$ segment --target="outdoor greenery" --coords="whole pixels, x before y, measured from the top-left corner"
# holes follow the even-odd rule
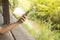
[[[28,15],[27,14],[27,19],[31,21],[31,24],[33,24],[33,28],[31,29],[29,28],[27,24],[23,23],[22,25],[35,39],[36,40],[60,40],[60,0],[19,0],[21,1],[17,0],[9,0],[10,4],[10,11],[13,12],[14,8],[19,7],[21,7],[25,12],[30,11]],[[32,10],[28,10],[31,9],[32,8]],[[16,17],[17,17],[17,16],[16,15]],[[36,24],[36,25],[35,26],[35,24]]]

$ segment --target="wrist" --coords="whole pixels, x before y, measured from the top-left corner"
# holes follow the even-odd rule
[[[15,22],[17,24],[21,24],[19,22]]]

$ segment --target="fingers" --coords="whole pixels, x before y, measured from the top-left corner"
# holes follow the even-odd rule
[[[25,14],[21,17],[26,17],[28,15],[26,14]]]
[[[27,19],[26,18],[26,15],[24,15],[20,18],[23,20]]]
[[[24,16],[22,19],[21,17],[21,21],[24,22],[25,20]]]
[[[26,15],[24,15],[19,19],[18,23],[23,23],[25,21],[26,17]]]
[[[25,20],[21,18],[18,22],[19,23],[23,23]]]

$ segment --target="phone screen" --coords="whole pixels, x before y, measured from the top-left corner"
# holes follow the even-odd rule
[[[26,13],[25,12],[22,8],[17,7],[18,8],[15,8],[13,13],[17,19],[18,18],[19,18]]]
[[[31,9],[26,12],[21,8],[15,8],[14,12],[13,13],[14,15],[18,20],[21,16],[26,15],[26,17],[29,13]]]

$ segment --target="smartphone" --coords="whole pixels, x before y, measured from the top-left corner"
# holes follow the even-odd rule
[[[32,9],[32,8],[24,14],[22,14],[27,16]]]

